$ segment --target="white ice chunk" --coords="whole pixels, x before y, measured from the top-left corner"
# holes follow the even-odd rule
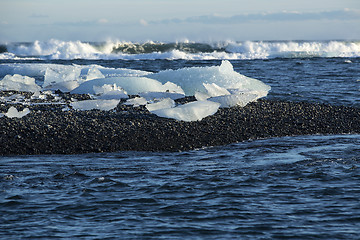
[[[174,83],[170,82],[166,82],[164,85],[165,88],[167,92],[173,93],[177,93],[185,95],[185,93],[182,88]]]
[[[63,72],[70,72],[75,69],[76,72],[80,71],[80,78],[85,80],[89,80],[87,75],[90,73],[91,76],[94,76],[92,71],[89,69],[95,69],[99,70],[102,75],[106,77],[118,77],[139,76],[143,76],[151,73],[144,71],[122,68],[108,68],[98,65],[85,65],[87,66],[79,65],[45,64],[36,64],[32,63],[30,64],[26,63],[22,64],[20,63],[18,64],[0,64],[0,76],[4,76],[8,74],[18,74],[26,76],[36,77],[40,77],[44,76],[47,69],[50,69],[58,73]],[[98,77],[100,73],[96,73],[96,77]],[[69,80],[75,80],[74,78]]]
[[[125,90],[128,94],[133,95],[143,92],[150,92],[148,91],[157,92],[164,92],[167,90],[166,87],[156,80],[144,77],[114,77],[110,78],[96,79],[88,81],[81,84],[78,88],[74,89],[71,93],[84,94],[95,94],[94,86],[102,86],[106,84],[110,84],[111,85],[115,84]]]
[[[124,99],[128,99],[129,97],[124,91],[114,90],[113,91],[109,91],[95,98],[100,99],[119,99],[117,100]]]
[[[100,78],[105,78],[105,77],[101,72],[99,69],[94,66],[90,68],[85,68],[81,70],[81,74],[84,81],[87,81]]]
[[[120,87],[119,87],[115,84],[105,84],[102,86],[93,86],[93,89],[96,95],[101,95],[96,98],[98,99],[125,99],[129,98],[126,92]]]
[[[62,92],[69,92],[78,87],[79,86],[79,82],[75,80],[76,81],[68,81],[55,83],[47,86],[42,89],[45,90],[54,90],[52,91],[60,90]]]
[[[150,104],[147,104],[146,107],[150,112],[161,109],[168,108],[172,108],[176,105],[175,104],[174,100],[173,100],[169,98],[166,98],[158,102]]]
[[[110,68],[98,67],[99,71],[106,77],[135,77],[144,76],[148,74],[149,74],[149,72],[138,70],[129,69],[123,68]]]
[[[43,87],[47,87],[47,86],[62,82],[79,80],[81,71],[81,68],[76,66],[69,66],[65,65],[61,66],[56,66],[58,65],[52,66],[51,65],[46,68],[46,72],[45,73]]]
[[[182,105],[178,106],[174,108],[169,108],[161,109],[153,111],[151,112],[158,116],[167,118],[171,118],[182,121],[197,121],[202,119],[208,116],[212,115],[216,113],[220,105],[220,103],[218,103],[210,101],[194,101],[196,102],[192,102]]]
[[[124,93],[124,90],[120,87],[117,86],[115,82],[114,84],[105,84],[101,86],[94,85],[93,88],[94,91],[96,95],[100,95],[108,92],[115,91],[123,91]]]
[[[9,118],[21,118],[25,116],[30,113],[30,110],[27,108],[23,109],[22,111],[18,111],[15,107],[11,107],[7,110],[9,111],[3,115],[7,116]]]
[[[239,94],[224,95],[210,98],[207,100],[220,103],[222,108],[226,108],[235,106],[239,106],[243,107],[246,105],[250,102],[254,101],[259,97],[255,94],[247,93],[237,93]]]
[[[136,98],[129,99],[123,104],[128,105],[133,105],[135,107],[142,106],[140,105],[145,105],[147,104],[147,100],[145,98],[141,97],[134,97]]]
[[[113,99],[111,100],[87,100],[75,102],[70,103],[70,106],[77,110],[88,110],[97,109],[101,110],[108,111],[115,108],[118,105],[119,101],[120,100]]]
[[[234,71],[232,64],[228,61],[223,61],[220,66],[204,67],[198,67],[186,68],[175,70],[167,70],[145,76],[149,78],[155,79],[163,83],[170,81],[180,86],[184,90],[186,95],[193,96],[197,92],[206,92],[203,82],[209,84],[214,83],[219,86],[226,89],[233,88],[245,90],[255,90],[262,93],[263,96],[267,94],[271,87],[267,85],[258,80],[251,78],[245,76]]]
[[[211,97],[209,94],[201,92],[195,92],[195,97],[197,101],[204,101]]]
[[[180,99],[185,97],[185,95],[180,93],[164,92],[144,92],[139,94],[140,96],[145,98],[147,101],[159,99],[169,98],[173,100]]]
[[[41,94],[38,90],[37,92],[33,92],[35,93],[31,96],[31,99],[39,99],[43,100],[47,99],[47,95],[45,94]]]
[[[209,84],[205,83],[203,83],[204,86],[207,91],[208,95],[212,97],[222,96],[223,95],[230,95],[230,92],[224,88],[221,87],[214,83]]]
[[[11,75],[6,75],[0,82],[0,90],[12,90],[21,91],[32,92],[36,92],[41,90],[41,87],[39,86],[35,83],[35,79],[27,76],[17,75],[19,74],[14,74],[13,76]]]

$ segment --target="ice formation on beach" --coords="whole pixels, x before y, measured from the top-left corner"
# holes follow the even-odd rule
[[[27,76],[24,76],[17,74],[12,75],[6,75],[0,82],[0,90],[12,90],[30,92],[36,92],[41,90],[41,87],[39,86],[35,83],[35,79]]]
[[[137,106],[145,105],[149,111],[159,116],[186,121],[196,121],[215,113],[219,107],[243,106],[267,94],[271,87],[258,80],[244,76],[234,71],[232,64],[228,61],[222,61],[220,66],[186,68],[175,70],[168,70],[152,73],[136,70],[107,68],[97,65],[82,66],[78,65],[35,64],[0,64],[0,75],[3,68],[15,75],[6,75],[0,83],[0,89],[5,90],[32,91],[36,93],[32,98],[41,99],[41,92],[49,90],[67,92],[74,94],[88,94],[91,100],[73,101],[69,104],[73,109],[82,110],[89,110],[93,109],[108,110],[114,109],[121,99],[129,99],[123,104]],[[174,101],[186,96],[195,96],[197,101],[182,105],[176,105]],[[44,80],[37,83],[30,75]],[[25,74],[30,76],[20,76],[16,73]]]
[[[128,94],[133,95],[138,94],[142,92],[164,92],[174,90],[176,90],[173,85],[169,85],[163,84],[156,80],[144,77],[112,77],[108,78],[96,79],[84,82],[80,86],[75,89],[71,91],[71,93],[82,94],[96,94],[94,90],[94,86],[100,87],[107,84],[111,85],[115,84],[125,90]]]
[[[137,97],[129,99],[123,104],[127,105],[131,105],[135,107],[142,106],[142,105],[146,105],[148,102],[145,98],[141,97]]]
[[[220,103],[216,103],[211,101],[195,101],[189,103],[172,108],[166,108],[150,111],[154,114],[155,114],[160,117],[169,118],[175,119],[181,121],[199,121],[204,118],[211,115],[215,114],[220,106]]]
[[[169,98],[173,100],[175,100],[180,99],[185,97],[186,96],[182,93],[170,92],[143,92],[138,94],[142,97],[146,99],[148,101],[162,99]]]
[[[175,107],[175,101],[169,98],[166,98],[162,100],[154,103],[146,104],[146,107],[150,112],[161,109],[171,108]]]
[[[30,113],[30,112],[29,108],[26,108],[21,111],[19,111],[14,107],[13,106],[8,109],[7,113],[6,113],[1,114],[0,112],[0,117],[7,116],[5,117],[12,118],[21,118],[25,116]]]
[[[114,109],[118,104],[119,102],[119,100],[113,99],[109,100],[105,100],[99,99],[101,100],[87,100],[75,102],[70,103],[70,106],[77,110],[91,110],[95,109],[107,111]]]
[[[126,91],[125,91],[120,87],[119,87],[115,84],[104,84],[106,85],[98,86],[93,86],[93,89],[96,95],[97,95],[96,98],[99,99],[125,99],[129,98]]]
[[[203,84],[210,84],[214,83],[221,88],[230,89],[239,89],[248,91],[258,95],[260,97],[266,96],[271,87],[258,80],[244,76],[234,71],[232,64],[228,61],[223,61],[220,66],[204,67],[198,67],[186,68],[175,70],[167,70],[148,75],[146,76],[149,78],[155,79],[163,83],[170,81],[180,86],[185,92],[186,96],[193,96],[197,92],[207,92],[206,88]]]

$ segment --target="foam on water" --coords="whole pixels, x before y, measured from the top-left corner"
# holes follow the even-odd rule
[[[320,57],[360,57],[360,42],[356,41],[254,41],[237,42],[231,41],[209,43],[183,42],[170,43],[160,42],[152,42],[138,43],[118,41],[111,41],[100,43],[92,43],[77,41],[62,41],[53,39],[48,41],[37,41],[30,43],[9,43],[3,47],[9,52],[4,52],[0,53],[0,59],[20,59],[37,57],[43,59],[119,59],[130,60],[153,59],[180,59],[195,60],[218,59],[264,59],[280,57],[285,58]]]

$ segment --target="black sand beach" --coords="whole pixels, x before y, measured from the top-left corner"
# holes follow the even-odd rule
[[[120,104],[112,111],[93,110],[89,111],[77,111],[73,110],[63,111],[64,105],[56,104],[42,104],[25,106],[17,104],[18,110],[28,107],[32,112],[22,118],[0,117],[0,155],[49,154],[70,154],[94,152],[135,151],[180,151],[212,146],[223,145],[251,139],[298,135],[321,134],[339,134],[360,133],[360,109],[356,108],[312,103],[261,100],[242,107],[237,107],[221,109],[214,115],[197,122],[184,122],[158,117],[150,113],[143,107],[135,108]],[[5,112],[12,104],[2,103],[0,107],[0,112]],[[65,100],[67,96],[62,96]]]

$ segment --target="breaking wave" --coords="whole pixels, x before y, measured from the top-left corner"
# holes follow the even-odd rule
[[[281,58],[298,58],[321,57],[360,57],[360,41],[255,41],[235,42],[231,41],[210,43],[201,43],[185,41],[183,42],[152,42],[152,41],[141,43],[115,41],[99,42],[64,41],[54,39],[47,41],[38,41],[27,43],[10,43],[0,45],[0,59],[25,59],[30,58],[53,59],[119,59],[130,60],[153,59],[177,59],[196,60],[219,59],[258,59]]]

